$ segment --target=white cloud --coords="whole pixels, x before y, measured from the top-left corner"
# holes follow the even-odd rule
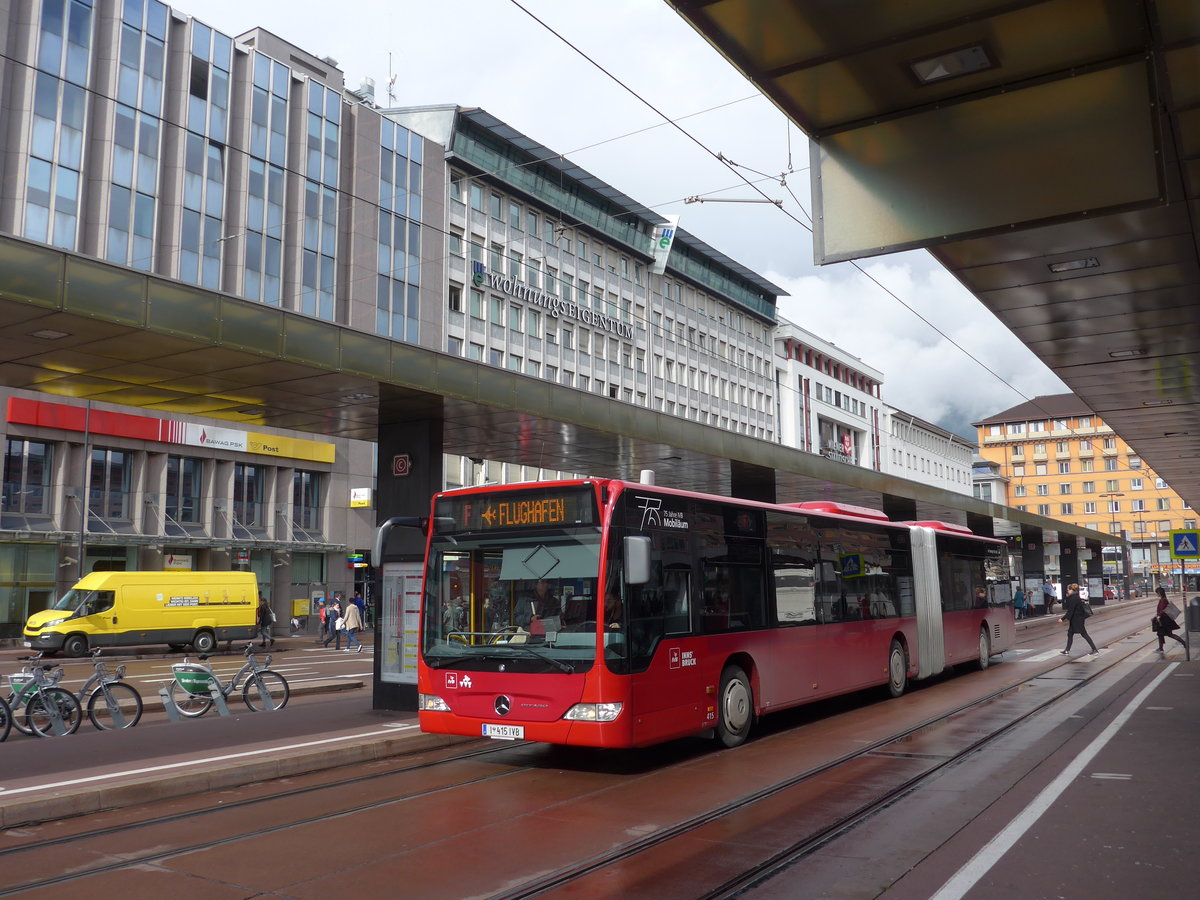
[[[780,302],[781,315],[855,356],[884,374],[883,399],[891,405],[974,439],[969,423],[1042,394],[1067,391],[1056,376],[951,276],[921,251],[858,263],[875,281],[849,264],[838,264],[816,275],[794,278],[778,273],[765,275],[793,295]]]

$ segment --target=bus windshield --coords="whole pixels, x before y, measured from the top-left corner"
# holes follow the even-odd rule
[[[480,671],[583,672],[593,664],[597,642],[596,603],[600,550],[600,529],[594,526],[582,529],[476,537],[434,535],[426,576],[425,607],[422,651],[426,665]]]

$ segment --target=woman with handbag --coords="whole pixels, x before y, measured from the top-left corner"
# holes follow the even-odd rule
[[[1060,621],[1068,623],[1068,634],[1066,648],[1060,652],[1064,655],[1069,655],[1075,634],[1080,634],[1091,647],[1091,655],[1098,655],[1098,650],[1094,642],[1086,630],[1085,621],[1089,613],[1088,609],[1079,594],[1079,585],[1072,583],[1067,588],[1068,593],[1063,600],[1063,614]]]
[[[1186,647],[1186,642],[1173,633],[1180,627],[1167,611],[1170,604],[1164,588],[1160,586],[1155,590],[1159,597],[1155,617],[1152,621],[1152,628],[1158,639],[1158,653],[1164,654],[1165,638],[1169,637]]]

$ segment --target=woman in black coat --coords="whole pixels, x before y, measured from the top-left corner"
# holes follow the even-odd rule
[[[1060,621],[1068,623],[1068,634],[1066,648],[1061,653],[1065,655],[1069,655],[1074,636],[1079,633],[1091,647],[1091,655],[1098,655],[1098,649],[1086,629],[1085,624],[1087,613],[1083,602],[1079,595],[1079,584],[1069,584],[1067,594],[1063,600],[1063,614]]]

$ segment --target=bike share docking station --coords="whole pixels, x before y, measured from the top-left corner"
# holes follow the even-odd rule
[[[195,663],[187,660],[172,665],[173,683],[159,687],[158,693],[169,719],[174,722],[190,718],[197,718],[215,706],[221,718],[231,715],[226,697],[236,689],[242,676],[247,675],[259,689],[255,695],[257,700],[251,701],[250,680],[241,685],[243,699],[250,711],[276,711],[286,705],[288,692],[285,680],[277,674],[255,663],[249,646],[247,652],[248,662],[227,685],[222,683],[220,678],[213,669],[203,662]],[[284,687],[281,702],[277,702],[263,681],[266,676],[275,679]]]
[[[231,715],[219,683],[212,672],[201,666],[188,663],[172,665],[175,682],[190,696],[211,698],[220,716],[225,717]],[[183,721],[185,717],[181,715],[172,697],[170,688],[165,685],[159,688],[158,692],[169,719],[173,722]]]

